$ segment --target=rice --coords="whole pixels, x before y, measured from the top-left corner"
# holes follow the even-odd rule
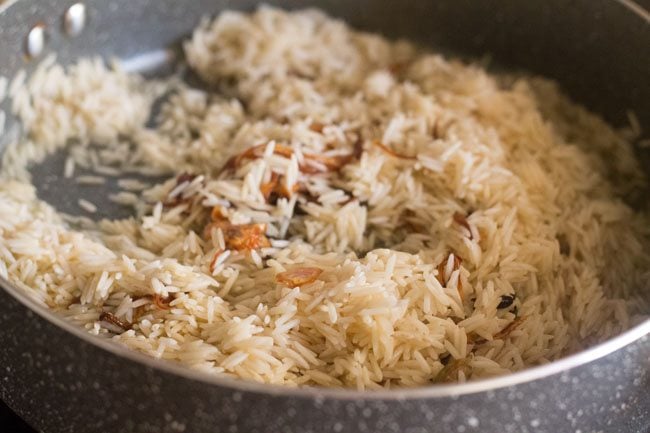
[[[324,386],[369,389],[415,386],[499,375],[548,362],[615,335],[647,317],[650,305],[637,289],[650,283],[650,230],[647,215],[625,203],[647,187],[626,135],[564,97],[554,83],[537,77],[491,76],[482,68],[420,50],[411,44],[356,31],[316,10],[289,12],[263,7],[253,13],[225,12],[213,21],[204,21],[184,45],[188,65],[204,81],[227,92],[215,93],[189,87],[176,78],[152,81],[88,58],[65,69],[50,59],[30,77],[20,73],[9,85],[13,111],[22,121],[27,135],[4,153],[0,196],[0,274],[74,324],[140,352],[215,374],[290,386]],[[115,176],[121,191],[108,199],[135,209],[135,217],[100,221],[62,215],[37,198],[26,167],[65,146],[71,146],[63,173],[73,178],[76,166],[84,169],[79,184],[103,184],[107,179],[96,174]],[[154,185],[123,176],[127,173],[170,175],[167,181]],[[152,104],[166,94],[153,125],[147,123]],[[94,213],[98,206],[80,198],[79,208]],[[641,134],[639,120],[630,114],[630,130]]]
[[[5,98],[7,93],[8,81],[6,77],[2,76],[0,76],[0,103],[2,103],[3,102]]]
[[[90,213],[95,213],[97,210],[97,206],[94,204],[84,199],[79,199],[78,202],[79,207],[86,211]]]
[[[71,178],[74,176],[75,166],[75,162],[73,158],[71,157],[67,157],[64,166],[64,177],[67,178]]]
[[[137,179],[130,179],[127,178],[123,179],[118,179],[118,186],[123,189],[129,191],[141,191],[150,188],[151,186],[150,184]]]
[[[136,205],[139,200],[138,196],[132,193],[128,192],[120,192],[118,193],[109,195],[109,200],[119,204],[127,206],[132,205]]]
[[[96,165],[93,167],[96,173],[106,176],[118,176],[122,173],[121,172],[120,170],[113,167],[106,166],[102,165]]]
[[[631,110],[627,110],[626,114],[630,125],[631,135],[632,139],[638,138],[643,132],[639,121],[637,116],[635,112]]]
[[[81,175],[74,178],[75,182],[81,185],[102,185],[106,183],[106,178],[104,177],[92,175]]]

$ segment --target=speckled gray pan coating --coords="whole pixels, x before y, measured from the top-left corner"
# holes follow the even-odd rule
[[[46,432],[305,432],[598,432],[650,432],[650,339],[647,335],[602,358],[552,376],[508,386],[453,396],[446,392],[408,398],[343,398],[330,392],[293,395],[270,388],[217,384],[140,363],[136,355],[126,358],[80,338],[36,314],[15,299],[4,282],[0,287],[0,397],[35,427]],[[645,128],[650,128],[650,22],[617,0],[595,0],[524,2],[516,0],[354,1],[337,0],[315,1],[268,2],[290,7],[314,4],[360,27],[395,36],[407,36],[439,49],[474,57],[489,53],[499,65],[533,71],[559,80],[567,92],[617,125],[623,122],[625,109],[634,109]],[[89,22],[81,36],[71,40],[63,34],[61,19],[69,0],[34,1],[19,0],[0,13],[0,75],[12,76],[21,67],[34,67],[22,57],[24,37],[30,26],[42,21],[48,28],[47,52],[56,51],[64,64],[79,56],[98,54],[127,58],[157,49],[178,46],[177,42],[193,28],[202,14],[213,14],[226,8],[252,9],[255,1],[88,0]],[[61,161],[53,158],[38,168],[35,177],[41,196],[64,210],[77,200],[77,192],[59,179]],[[650,169],[648,154],[640,154],[646,167]],[[0,150],[8,139],[0,136]]]

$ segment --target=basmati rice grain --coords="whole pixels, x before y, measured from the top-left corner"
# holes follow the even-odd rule
[[[90,202],[84,199],[79,199],[78,202],[79,207],[86,211],[90,213],[95,213],[97,210],[97,206]]]

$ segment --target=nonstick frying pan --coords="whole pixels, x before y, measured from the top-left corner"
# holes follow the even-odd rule
[[[154,360],[89,335],[38,306],[5,281],[0,281],[0,397],[36,429],[49,432],[386,432],[649,432],[650,424],[650,320],[598,346],[547,365],[502,377],[457,385],[438,385],[424,388],[366,393],[348,390],[289,389],[209,376]],[[320,1],[269,1],[284,8],[316,6],[360,28],[413,39],[438,50],[469,58],[490,55],[495,66],[522,69],[557,79],[569,94],[616,125],[624,124],[626,110],[634,110],[644,128],[650,128],[650,16],[641,6],[625,0],[548,0],[540,3],[511,0],[354,1],[330,0]],[[203,17],[229,8],[252,10],[257,2],[246,0],[87,0],[75,13],[70,0],[17,0],[0,5],[0,75],[11,77],[24,67],[29,73],[46,53],[56,52],[60,62],[67,64],[82,56],[116,57],[150,73],[162,73],[179,52],[179,43]],[[56,154],[32,170],[41,197],[64,211],[73,211],[73,204],[85,194],[60,178],[63,157]],[[9,116],[6,128],[10,133],[0,137],[0,152],[20,129]],[[27,36],[36,25],[44,38],[40,47],[38,33],[29,43],[34,59],[25,54]],[[650,159],[639,150],[645,168],[650,172]],[[101,211],[115,215],[120,210],[107,206]],[[0,108],[9,111],[7,101]]]

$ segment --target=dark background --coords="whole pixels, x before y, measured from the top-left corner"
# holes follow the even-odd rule
[[[35,430],[32,429],[26,424],[16,415],[0,400],[0,431],[10,433],[35,433]]]

